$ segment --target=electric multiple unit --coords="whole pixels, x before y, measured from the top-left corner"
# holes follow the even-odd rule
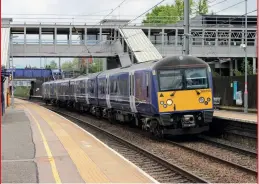
[[[48,103],[52,103],[60,106],[71,107],[75,109],[88,112],[100,117],[106,118],[112,121],[118,121],[133,124],[151,132],[156,136],[160,137],[164,135],[196,134],[208,130],[213,117],[212,75],[209,65],[204,61],[198,58],[190,56],[173,56],[154,61],[136,64],[124,67],[78,77],[78,78],[53,81],[43,83],[42,92],[43,99]]]

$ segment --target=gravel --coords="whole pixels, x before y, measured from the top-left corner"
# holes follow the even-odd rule
[[[76,113],[76,117],[86,121],[94,124],[101,128],[105,129],[110,132],[131,142],[159,156],[172,163],[176,164],[181,167],[191,171],[195,174],[213,183],[256,183],[257,179],[256,176],[248,174],[247,173],[224,164],[219,163],[214,160],[204,157],[190,151],[178,147],[168,143],[156,141],[152,139],[140,130],[135,129],[129,127],[125,125],[111,124],[107,121],[103,120],[98,120],[90,115]],[[185,143],[189,146],[194,146],[199,149],[205,152],[209,152],[214,155],[228,160],[232,162],[238,163],[256,170],[256,159],[252,158],[244,157],[239,154],[235,154],[230,151],[218,148],[214,146],[202,143]],[[70,114],[73,115],[74,113]]]
[[[252,156],[248,156],[248,155],[232,151],[226,149],[220,148],[212,144],[208,143],[198,142],[194,142],[196,143],[184,143],[184,145],[196,150],[203,152],[216,157],[232,162],[253,170],[256,170],[256,163],[257,159]]]

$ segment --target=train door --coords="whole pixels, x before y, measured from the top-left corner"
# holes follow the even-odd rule
[[[138,112],[137,111],[135,100],[135,84],[134,75],[134,71],[132,71],[129,73],[130,83],[130,107],[132,112],[134,113]]]
[[[58,94],[58,86],[59,88],[58,82],[54,82],[54,85],[53,85],[55,92],[57,101],[59,99]]]
[[[150,74],[147,70],[145,73],[146,90],[146,98],[145,96],[146,101],[146,105],[147,107],[145,109],[147,113],[151,111],[151,106],[148,104],[150,104],[150,100],[151,96],[150,89],[151,88],[150,85],[151,87],[150,80]]]
[[[68,96],[68,99],[70,102],[71,98],[71,81],[69,79],[68,84],[68,94],[67,92]]]
[[[74,88],[73,86],[74,94],[74,99],[77,104],[77,93],[76,95],[77,91],[77,81],[75,79],[74,84]]]
[[[50,93],[51,89],[50,83],[46,84],[48,85],[48,96],[50,100],[51,98],[51,91]]]
[[[88,78],[86,78],[85,81],[85,99],[87,104],[89,104],[89,100],[88,91]]]
[[[107,74],[106,77],[106,99],[107,107],[110,108],[111,108],[110,97],[110,85],[109,74]]]

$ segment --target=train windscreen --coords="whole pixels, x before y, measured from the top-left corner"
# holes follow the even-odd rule
[[[182,69],[166,70],[162,70],[158,71],[158,76],[160,91],[180,90],[193,89],[205,89],[209,87],[208,81],[207,70],[206,68],[190,68],[186,69]]]

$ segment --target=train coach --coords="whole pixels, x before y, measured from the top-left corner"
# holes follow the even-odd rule
[[[42,90],[43,99],[48,103],[50,102],[58,105],[89,112],[99,117],[107,118],[111,121],[118,121],[128,123],[132,123],[137,126],[149,131],[157,137],[161,137],[165,135],[197,134],[208,130],[213,117],[213,104],[212,75],[209,65],[204,61],[198,58],[191,56],[174,56],[155,61],[151,61],[143,63],[133,64],[129,66],[87,75],[72,79],[60,80],[43,83]]]

